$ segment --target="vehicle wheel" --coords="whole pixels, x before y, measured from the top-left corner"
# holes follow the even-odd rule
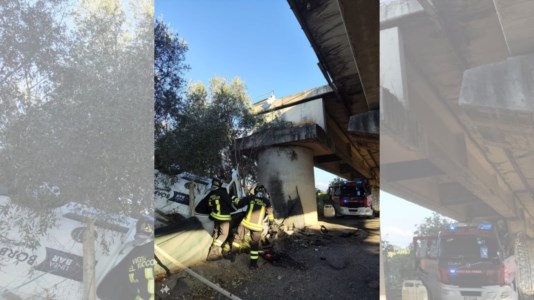
[[[516,237],[514,243],[514,251],[516,262],[517,271],[516,274],[516,281],[518,290],[520,295],[520,299],[534,299],[534,290],[533,279],[534,274],[532,273],[533,269],[531,264],[534,263],[534,259],[533,255],[534,249],[534,242],[528,239],[523,233],[519,233]]]

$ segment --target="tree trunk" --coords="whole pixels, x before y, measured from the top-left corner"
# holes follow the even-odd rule
[[[194,180],[192,180],[190,185],[189,188],[189,201],[190,215],[191,217],[195,215],[195,195],[194,190],[196,185]]]
[[[87,226],[84,234],[83,253],[83,300],[95,300],[96,298],[95,261],[95,236],[94,219],[90,218],[87,222]]]

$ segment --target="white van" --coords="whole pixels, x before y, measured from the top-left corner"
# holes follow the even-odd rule
[[[420,280],[405,280],[403,281],[402,292],[402,300],[428,300],[426,288]]]

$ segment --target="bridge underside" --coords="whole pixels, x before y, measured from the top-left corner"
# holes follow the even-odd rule
[[[381,148],[382,188],[391,193],[459,220],[505,218],[514,231],[525,231],[534,237],[534,203],[534,107],[533,100],[534,40],[527,24],[534,25],[534,17],[525,12],[534,10],[534,3],[530,1],[467,1],[397,0],[381,8],[381,67],[382,99]]]

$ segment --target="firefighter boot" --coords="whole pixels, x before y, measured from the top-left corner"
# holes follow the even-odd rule
[[[224,248],[222,251],[222,257],[225,259],[231,260],[233,263],[235,260],[235,256],[232,252],[231,249],[225,250]]]
[[[251,259],[249,265],[249,269],[251,270],[255,270],[259,268],[257,261],[257,259]]]
[[[208,256],[206,260],[209,261],[214,261],[218,260],[222,258],[221,253],[221,247],[214,245],[212,245],[209,251]]]

